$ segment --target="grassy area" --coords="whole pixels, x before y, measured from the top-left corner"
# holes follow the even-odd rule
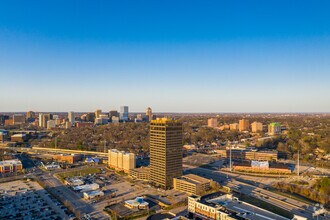
[[[293,218],[293,214],[288,211],[285,210],[278,207],[272,205],[259,199],[246,195],[240,195],[238,196],[240,200],[251,204],[264,209],[282,216],[287,218],[291,219]]]
[[[57,174],[56,174],[62,181],[66,178],[76,176],[82,176],[90,174],[99,173],[101,173],[101,170],[98,168],[92,167],[88,167],[83,169],[75,171],[70,171]]]

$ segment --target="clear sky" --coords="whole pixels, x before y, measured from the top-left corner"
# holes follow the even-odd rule
[[[83,1],[58,0],[50,1],[27,1],[1,0],[0,5],[0,112],[9,111],[93,111],[98,108],[107,111],[118,108],[122,105],[128,105],[131,111],[144,111],[149,106],[158,112],[330,112],[330,1],[279,0],[241,1],[202,0],[130,1],[101,1],[97,0]]]

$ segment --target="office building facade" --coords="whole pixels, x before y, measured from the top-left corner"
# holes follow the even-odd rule
[[[165,189],[173,187],[173,179],[182,176],[182,148],[183,144],[182,131],[182,123],[175,120],[164,118],[160,119],[152,120],[150,124],[150,180],[155,186],[160,187]]]
[[[129,117],[129,107],[127,106],[121,106],[120,109],[120,120],[124,121],[128,121]]]
[[[250,121],[246,119],[242,119],[240,120],[239,121],[239,131],[242,131],[240,132],[244,131],[248,131],[250,126],[249,122]]]

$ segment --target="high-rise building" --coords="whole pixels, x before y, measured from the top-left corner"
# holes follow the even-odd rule
[[[251,128],[252,132],[254,132],[255,133],[263,130],[263,124],[259,122],[254,122],[251,124]]]
[[[208,120],[208,127],[216,128],[218,125],[218,123],[217,118],[211,118],[209,119]]]
[[[121,106],[120,109],[120,120],[124,121],[128,121],[129,111],[129,107],[127,106]]]
[[[26,114],[26,118],[27,122],[33,122],[35,119],[35,112],[31,111],[28,111]]]
[[[150,126],[150,179],[152,183],[156,186],[167,189],[173,187],[173,178],[181,177],[182,173],[182,148],[183,144],[182,123],[175,120],[164,118],[160,118],[151,121]]]
[[[39,127],[41,127],[46,128],[47,126],[47,121],[51,119],[52,119],[52,115],[50,114],[39,113]]]
[[[112,118],[113,116],[118,117],[119,117],[119,112],[116,110],[111,110],[109,113],[109,117]]]
[[[147,121],[151,122],[149,121],[151,121],[153,116],[152,115],[152,110],[149,106],[146,111],[146,115]]]
[[[102,110],[98,109],[95,111],[95,118],[99,118],[102,113]]]
[[[25,123],[25,116],[22,114],[14,114],[13,117],[13,125],[20,125]]]
[[[47,123],[47,129],[49,130],[56,127],[56,121],[54,120],[48,120]]]
[[[243,119],[239,120],[239,131],[248,131],[250,126],[249,122],[250,121],[246,119]]]
[[[75,122],[75,116],[73,111],[69,111],[71,112],[68,112],[68,116],[69,122],[73,125]]]
[[[268,126],[268,133],[269,135],[273,135],[280,134],[281,132],[281,124],[276,122],[274,123],[270,123]]]

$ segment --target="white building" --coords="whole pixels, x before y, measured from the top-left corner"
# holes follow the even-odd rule
[[[50,120],[48,121],[47,122],[47,129],[51,129],[56,127],[56,123],[55,120]]]
[[[73,124],[75,123],[75,116],[73,111],[69,111],[71,112],[68,112],[68,118],[70,123]]]
[[[103,192],[99,190],[95,190],[95,191],[84,192],[83,195],[84,199],[92,199],[97,197],[101,197],[105,195],[104,194]]]

